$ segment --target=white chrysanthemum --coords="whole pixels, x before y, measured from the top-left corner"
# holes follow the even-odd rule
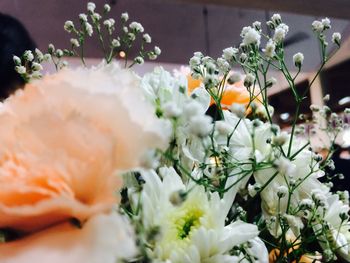
[[[166,71],[161,67],[156,67],[153,72],[145,74],[141,81],[141,87],[145,93],[148,99],[154,102],[154,103],[158,103],[162,104],[171,101],[176,101],[181,105],[187,94],[187,90],[186,79],[184,78],[175,79],[170,73]]]
[[[255,158],[256,162],[269,161],[273,158],[271,144],[267,142],[273,137],[270,124],[261,124],[255,128],[252,121],[245,119],[239,122],[239,118],[227,111],[224,111],[225,123],[229,124],[232,128],[235,127],[234,133],[231,137],[229,145],[231,159],[239,165],[230,172],[232,175],[227,182],[226,188],[235,184],[233,188],[246,187],[249,178],[253,175],[256,182],[260,185],[265,185],[271,178],[271,181],[260,194],[262,199],[262,208],[264,216],[268,218],[277,215],[278,212],[285,212],[287,207],[288,195],[278,200],[278,193],[280,186],[291,187],[285,183],[290,180],[293,181],[302,180],[298,188],[294,191],[290,202],[292,207],[297,207],[301,200],[307,198],[311,198],[310,189],[318,189],[325,194],[330,190],[317,179],[323,175],[319,168],[319,164],[314,159],[313,153],[305,149],[298,153],[292,161],[283,158],[279,158],[275,167],[259,170],[252,174],[252,165],[251,159]],[[291,154],[295,153],[303,147],[305,142],[299,141],[295,141],[292,147]],[[227,136],[219,134],[216,140],[219,145],[227,145]],[[282,146],[283,152],[288,152],[288,142]],[[254,141],[251,137],[254,128]],[[234,184],[238,181],[241,183]]]
[[[185,76],[175,78],[168,72],[160,68],[156,68],[154,72],[146,74],[143,78],[141,87],[144,91],[148,99],[153,102],[157,112],[165,118],[170,118],[177,117],[177,124],[174,132],[179,149],[178,154],[182,154],[181,158],[188,158],[189,164],[188,168],[192,166],[192,162],[198,160],[203,160],[205,152],[203,146],[200,136],[206,135],[210,131],[212,126],[208,116],[204,115],[209,106],[210,102],[210,96],[204,88],[200,87],[196,88],[191,94],[188,94],[187,83]],[[178,115],[180,108],[183,113]],[[200,56],[200,54],[195,54],[195,57]]]
[[[229,152],[233,163],[237,163],[237,167],[230,171],[231,175],[227,181],[226,187],[230,187],[233,185],[232,189],[237,189],[243,187],[245,187],[252,173],[248,172],[252,170],[251,158],[255,157],[258,162],[260,162],[267,159],[271,153],[271,145],[267,142],[272,136],[270,125],[266,124],[262,124],[257,127],[254,127],[254,132],[255,136],[253,142],[252,139],[251,134],[253,130],[253,123],[248,119],[244,119],[240,120],[240,118],[234,114],[228,111],[223,111],[225,120],[217,122],[218,124],[223,122],[234,130],[234,133],[231,137],[229,144]],[[227,145],[227,136],[219,134],[216,139],[217,145]],[[235,194],[232,194],[232,198],[234,198]],[[240,183],[236,182],[240,181]]]
[[[295,156],[293,161],[288,161],[283,158],[279,158],[280,161],[276,168],[273,168],[262,170],[255,172],[254,177],[257,182],[263,185],[274,176],[272,180],[261,193],[263,214],[267,218],[275,216],[280,212],[282,213],[286,212],[288,202],[292,209],[298,207],[303,199],[312,199],[312,193],[309,189],[317,189],[320,193],[325,194],[329,193],[329,188],[322,184],[318,179],[320,177],[324,174],[319,168],[319,164],[314,160],[313,153],[307,150],[303,150]],[[299,184],[297,188],[293,190],[290,200],[288,194],[279,200],[277,199],[279,186],[292,187],[296,182]],[[300,150],[304,142],[295,142],[292,147],[292,154]],[[286,153],[288,150],[288,143],[281,147]],[[275,229],[271,233],[276,235]]]
[[[203,187],[196,185],[186,187],[173,168],[161,168],[160,172],[162,176],[162,180],[154,171],[149,171],[142,174],[146,182],[141,196],[143,212],[143,223],[146,229],[159,226],[159,234],[155,241],[154,247],[151,252],[154,262],[165,262],[180,263],[187,262],[196,263],[209,262],[213,263],[232,262],[240,262],[242,256],[233,256],[228,252],[235,246],[250,241],[250,251],[247,253],[255,253],[251,255],[259,259],[254,262],[268,262],[266,248],[259,239],[256,239],[258,232],[257,226],[239,221],[238,221],[225,226],[225,219],[232,204],[225,199],[221,199],[217,193],[207,194]],[[176,203],[172,202],[174,193],[190,190],[182,203]]]

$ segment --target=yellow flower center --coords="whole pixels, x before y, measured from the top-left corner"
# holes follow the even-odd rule
[[[175,219],[174,223],[177,230],[177,235],[180,239],[184,239],[190,235],[191,230],[199,226],[200,222],[199,220],[201,216],[202,218],[203,213],[204,212],[197,208],[193,208],[188,210],[186,209],[184,216],[183,214],[178,218]]]

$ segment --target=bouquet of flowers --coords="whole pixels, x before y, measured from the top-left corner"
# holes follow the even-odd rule
[[[50,44],[47,53],[27,51],[22,57],[14,57],[17,72],[29,83],[3,103],[0,117],[4,125],[0,130],[0,181],[0,225],[2,241],[0,245],[0,261],[12,263],[41,261],[74,263],[155,262],[192,263],[254,262],[350,262],[349,192],[334,192],[327,171],[335,168],[332,162],[333,145],[338,135],[346,126],[341,116],[334,113],[326,106],[310,105],[315,130],[326,132],[329,139],[328,152],[323,157],[312,150],[309,134],[305,134],[298,123],[300,106],[307,92],[300,94],[296,88],[297,77],[302,68],[304,57],[300,52],[294,55],[295,73],[286,67],[283,42],[289,29],[277,13],[267,23],[273,33],[269,36],[262,31],[260,21],[243,28],[241,35],[242,41],[239,47],[227,47],[220,58],[215,59],[196,51],[189,62],[190,74],[172,74],[159,67],[139,78],[130,68],[135,64],[143,64],[145,59],[155,59],[161,52],[158,47],[147,49],[152,39],[138,22],[129,22],[129,14],[123,13],[119,24],[107,16],[111,8],[106,3],[101,14],[97,12],[95,4],[90,2],[87,6],[87,14],[80,14],[77,27],[72,21],[65,22],[64,29],[73,35],[70,48],[61,50]],[[268,90],[277,82],[267,74],[271,68],[282,73],[292,92],[297,106],[290,131],[283,131],[273,121],[273,109],[268,102]],[[311,24],[322,50],[322,65],[310,83],[309,89],[328,60],[327,35],[331,25],[328,18]],[[85,67],[84,44],[94,33],[98,38],[104,58],[99,66]],[[68,69],[64,56],[80,56],[83,66],[76,69]],[[41,63],[47,61],[53,62],[58,73],[43,76]],[[127,53],[123,63],[114,62],[114,58],[121,49]],[[131,58],[127,52],[141,42],[137,57]],[[333,32],[332,41],[340,47],[341,35]],[[237,66],[241,68],[244,76],[232,70]],[[116,23],[121,25],[121,33],[117,36]]]

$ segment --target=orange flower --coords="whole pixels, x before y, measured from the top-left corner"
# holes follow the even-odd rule
[[[306,255],[303,255],[297,260],[292,261],[292,263],[320,263],[322,258],[321,256],[304,254]],[[273,249],[269,254],[269,263],[273,263],[277,262],[277,259],[279,255],[280,251],[277,249]],[[289,250],[289,252],[290,254],[293,250],[291,247]],[[285,255],[287,255],[286,253]]]
[[[320,255],[314,255],[304,254],[297,261],[295,260],[291,262],[293,263],[320,263],[322,258]],[[274,248],[276,249],[271,250],[269,254],[269,261],[270,263],[274,263],[277,262],[278,256],[280,255],[280,251],[278,248]],[[289,242],[294,242],[296,241],[296,237],[295,236],[292,232],[288,232],[288,233],[286,237]],[[292,252],[300,247],[300,246],[297,241],[296,244],[289,248],[288,250],[288,254],[291,254]],[[285,251],[283,255],[286,256],[287,256],[287,251]]]
[[[244,87],[243,82],[242,80],[241,82],[235,83],[231,85],[226,85],[226,86],[223,93],[221,101],[221,105],[223,109],[227,109],[230,106],[235,103],[240,104],[242,104],[246,106],[249,104],[250,100],[250,95],[246,88]],[[200,86],[202,82],[200,80],[194,79],[191,75],[187,75],[188,91],[190,95],[194,90]],[[253,100],[256,104],[261,105],[261,96],[259,95],[258,97]],[[214,104],[215,103],[213,99],[211,97],[211,100],[210,105]]]

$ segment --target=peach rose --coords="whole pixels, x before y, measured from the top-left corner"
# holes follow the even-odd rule
[[[115,214],[109,215],[101,214],[90,218],[81,230],[68,223],[64,223],[51,227],[46,230],[38,232],[22,239],[12,242],[5,243],[0,245],[0,263],[35,263],[39,262],[62,263],[116,263],[118,258],[124,258],[133,256],[136,250],[129,227],[120,217]]]
[[[140,159],[146,149],[166,145],[168,132],[164,123],[154,117],[152,106],[147,104],[138,87],[138,78],[129,71],[120,69],[116,64],[89,69],[65,70],[33,83],[4,102],[0,116],[0,144],[0,228],[8,228],[25,233],[37,231],[74,218],[83,223],[90,218],[99,214],[109,212],[117,200],[115,194],[122,184],[121,179],[115,175],[118,171],[137,167],[140,163]],[[17,247],[10,243],[0,245],[0,262],[4,262],[2,253],[9,247]],[[30,242],[30,238],[24,241],[27,247]],[[20,244],[21,240],[12,242]]]

